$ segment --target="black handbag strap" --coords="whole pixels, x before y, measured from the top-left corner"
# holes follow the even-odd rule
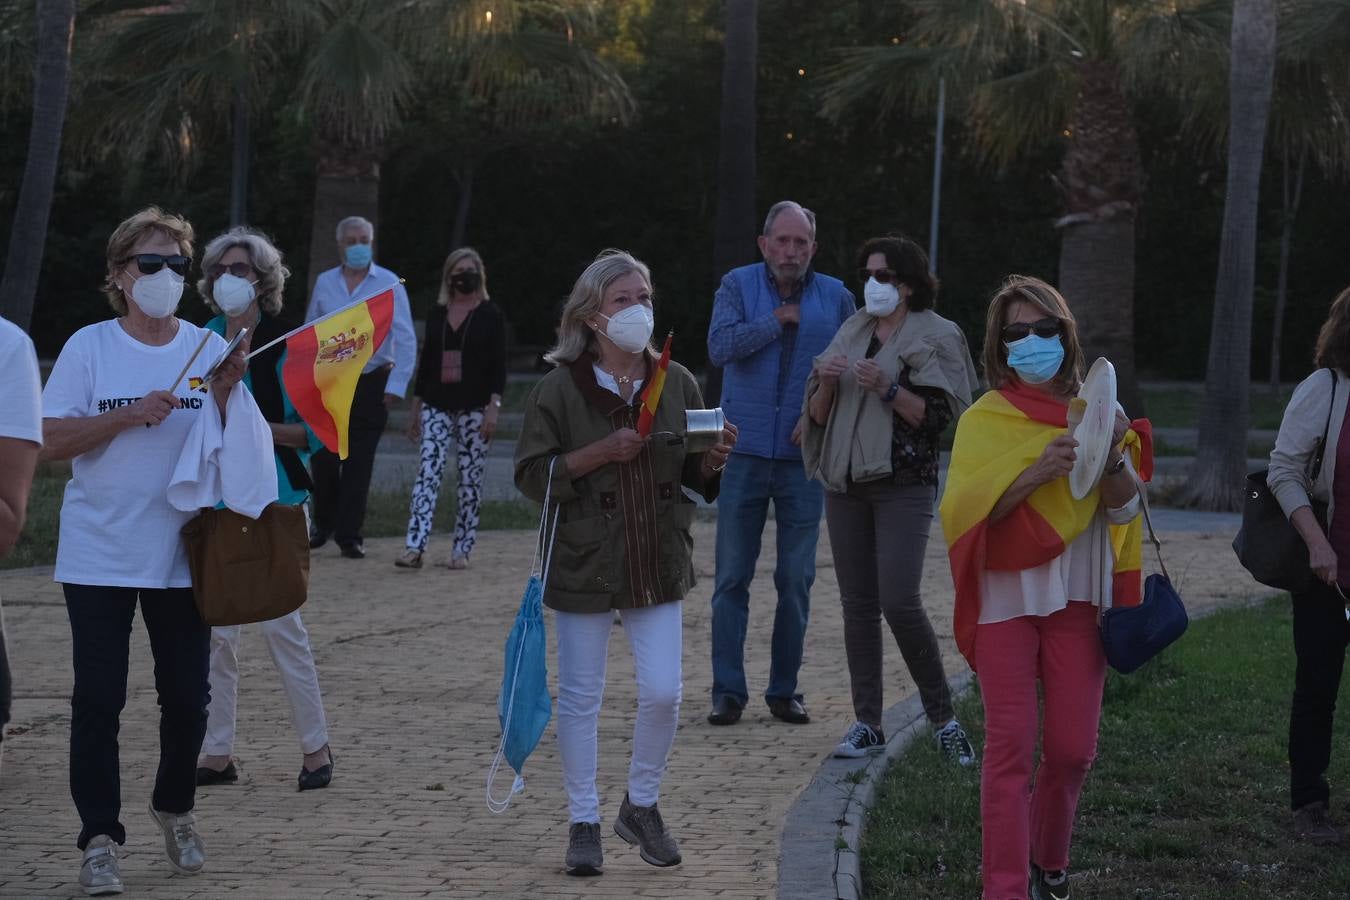
[[[1316,450],[1310,474],[1310,482],[1314,484],[1320,475],[1323,462],[1324,453],[1329,434],[1329,427],[1335,404],[1335,395],[1338,383],[1338,378],[1335,368],[1328,367],[1332,380],[1332,390],[1322,438]]]

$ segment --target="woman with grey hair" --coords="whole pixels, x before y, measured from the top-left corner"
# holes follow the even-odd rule
[[[558,520],[543,602],[555,611],[559,681],[557,731],[570,819],[566,869],[570,875],[599,875],[603,864],[596,785],[598,723],[609,637],[617,610],[633,653],[639,695],[627,790],[613,828],[619,837],[640,847],[642,860],[659,867],[681,862],[679,850],[656,805],[676,730],[681,693],[682,599],[694,583],[691,528],[696,505],[683,494],[685,487],[712,501],[736,437],[736,426],[728,424],[711,450],[690,454],[683,440],[686,410],[703,406],[697,383],[684,366],[670,362],[649,438],[637,432],[643,385],[658,375],[650,341],[653,329],[652,288],[648,267],[625,252],[612,250],[601,253],[579,277],[563,310],[558,345],[544,357],[556,367],[539,382],[528,399],[515,459],[515,483],[534,501],[556,500]]]
[[[254,346],[263,346],[293,328],[281,320],[284,285],[289,273],[278,250],[261,233],[238,226],[208,242],[204,253],[198,291],[216,316],[205,326],[230,340],[242,328],[249,328]],[[305,626],[298,611],[259,625],[285,689],[304,758],[298,780],[299,790],[327,787],[332,778],[333,762],[315,664]],[[251,358],[244,380],[272,430],[280,503],[304,505],[311,485],[305,463],[321,442],[301,419],[287,394],[281,374],[286,347],[283,341]],[[233,753],[239,673],[237,657],[241,626],[215,626],[211,630],[209,718],[197,771],[198,786],[234,783],[239,777]]]

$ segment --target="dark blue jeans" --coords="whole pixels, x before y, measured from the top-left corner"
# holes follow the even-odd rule
[[[718,502],[715,585],[712,600],[712,629],[713,703],[727,696],[743,707],[749,699],[744,670],[744,647],[749,617],[749,590],[758,558],[769,502],[773,501],[777,536],[777,559],[774,577],[778,597],[771,640],[771,666],[765,698],[802,698],[796,688],[809,614],[809,596],[815,573],[815,557],[824,496],[820,484],[806,478],[801,460],[775,460],[734,453],[722,477]]]
[[[130,635],[138,598],[154,658],[154,676],[160,709],[160,759],[151,802],[157,810],[175,814],[187,813],[194,807],[196,762],[205,734],[209,696],[209,654],[210,628],[199,617],[190,588],[145,589],[63,584],[72,635],[74,672],[70,764],[70,789],[83,825],[77,843],[82,851],[93,836],[104,833],[120,844],[125,842],[125,829],[120,820],[119,718],[126,701]]]

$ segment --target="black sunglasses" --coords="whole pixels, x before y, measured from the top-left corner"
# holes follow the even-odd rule
[[[1058,318],[1046,317],[1031,323],[1018,322],[1007,325],[1001,331],[1002,337],[1005,343],[1012,343],[1025,338],[1033,333],[1042,338],[1050,338],[1063,334],[1063,324]]]
[[[122,260],[123,265],[135,261],[140,272],[144,275],[151,275],[157,273],[166,263],[170,270],[181,277],[186,277],[192,262],[191,257],[180,255],[164,256],[160,254],[148,253],[132,255]]]
[[[858,271],[859,280],[865,282],[870,278],[874,278],[878,283],[885,284],[889,284],[897,278],[897,274],[895,270],[889,268],[885,268],[874,270],[870,270],[866,268],[860,268]]]
[[[227,272],[236,277],[246,279],[253,274],[253,267],[247,262],[236,262],[228,265],[214,264],[207,269],[207,273],[210,279],[214,281]]]

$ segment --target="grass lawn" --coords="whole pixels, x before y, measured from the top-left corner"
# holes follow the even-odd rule
[[[0,562],[0,570],[55,563],[59,514],[65,484],[70,475],[67,464],[40,467],[30,495],[27,523],[14,552]],[[411,488],[400,491],[372,491],[369,496],[365,532],[368,537],[402,536],[406,533]],[[536,528],[539,520],[539,508],[523,500],[517,501],[488,501],[482,504],[480,524],[482,530]],[[452,533],[456,508],[453,483],[448,482],[443,488],[434,520],[434,533]]]
[[[1181,384],[1155,385],[1141,384],[1146,413],[1155,428],[1168,427],[1198,427],[1205,389],[1203,382]],[[1285,408],[1293,392],[1293,385],[1283,386],[1278,393],[1272,393],[1266,385],[1253,385],[1250,392],[1250,428],[1277,430]]]
[[[1223,612],[1193,623],[1186,637],[1159,660],[1128,677],[1111,674],[1106,689],[1098,759],[1080,802],[1071,859],[1072,893],[1079,898],[1174,898],[1178,900],[1245,900],[1259,898],[1345,898],[1350,895],[1350,852],[1299,845],[1292,840],[1288,806],[1287,724],[1294,663],[1289,606],[1286,600],[1273,600],[1259,606]],[[887,773],[867,822],[862,855],[866,898],[971,898],[980,896],[979,773],[954,770],[941,761],[931,740],[917,740]],[[1350,730],[1343,715],[1337,725],[1330,779],[1333,786],[1333,814],[1347,821],[1345,785],[1350,779]],[[983,742],[983,720],[977,695],[971,691],[958,705],[958,714],[979,748]]]

